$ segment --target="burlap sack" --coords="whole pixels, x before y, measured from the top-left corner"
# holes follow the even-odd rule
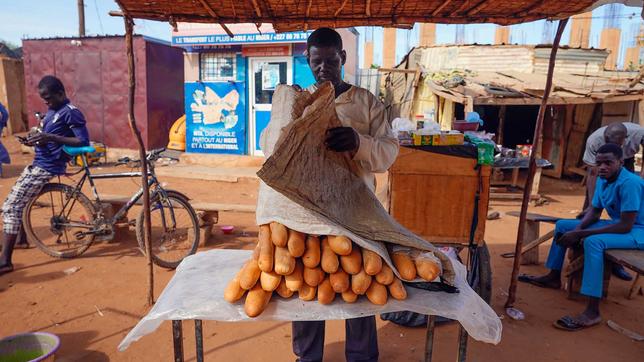
[[[324,144],[325,134],[328,128],[342,126],[335,111],[334,90],[330,82],[318,87],[316,93],[299,92],[288,86],[279,86],[275,91],[271,124],[272,129],[279,128],[281,132],[269,132],[262,136],[262,146],[268,158],[258,174],[261,180],[271,188],[317,216],[318,220],[327,220],[369,242],[372,250],[382,250],[380,242],[395,244],[433,252],[441,260],[446,282],[453,283],[454,271],[449,258],[428,242],[406,229],[391,217],[359,176],[358,166],[347,152],[336,152],[328,150]],[[261,186],[258,204],[258,222],[264,210],[275,205],[265,204]],[[315,231],[299,230],[313,233]]]

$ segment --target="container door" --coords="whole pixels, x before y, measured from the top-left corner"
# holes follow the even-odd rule
[[[288,57],[269,57],[265,58],[249,58],[249,96],[250,116],[249,153],[252,155],[263,156],[259,143],[261,133],[267,125],[270,119],[272,99],[275,89],[278,84],[292,84],[292,58]]]

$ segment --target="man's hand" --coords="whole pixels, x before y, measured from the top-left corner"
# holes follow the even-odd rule
[[[33,133],[28,135],[27,140],[28,145],[32,146],[36,145],[40,145],[51,141],[54,141],[55,137],[55,135],[43,132],[39,132],[37,133]]]
[[[560,245],[566,247],[570,247],[575,245],[579,243],[581,239],[581,236],[579,232],[574,230],[569,232],[565,233],[561,236],[560,236],[556,242]]]
[[[349,151],[354,152],[358,150],[360,144],[360,140],[358,134],[353,128],[349,127],[336,127],[327,130],[326,134],[325,145],[330,149],[334,151],[339,152]]]

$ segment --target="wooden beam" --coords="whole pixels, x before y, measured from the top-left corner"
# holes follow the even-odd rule
[[[484,6],[487,1],[488,0],[481,0],[481,1],[467,11],[466,10],[466,14],[467,16],[471,16],[476,14],[480,12],[480,11]]]
[[[469,3],[470,2],[466,0],[454,11],[449,14],[450,16],[451,17],[461,13],[468,7]]]
[[[453,1],[451,0],[445,0],[442,4],[437,7],[432,13],[432,16],[436,16],[437,15],[446,7]]]
[[[206,0],[198,0],[199,3],[201,3],[205,10],[215,19],[228,35],[233,39],[234,35],[228,27],[221,20],[220,22],[220,17],[210,5]]]
[[[516,17],[523,17],[529,14],[540,7],[544,4],[546,0],[542,0],[540,1],[535,3],[527,7],[521,11],[517,13]]]
[[[430,81],[425,82],[425,84],[432,92],[433,93],[447,99],[457,103],[463,104],[466,102],[465,98],[449,93],[446,92],[440,89],[430,80]]]
[[[371,17],[371,0],[366,0],[365,11],[365,13],[367,17]]]
[[[537,170],[536,159],[538,153],[534,151],[530,153],[529,161],[528,176],[526,180],[524,190],[516,242],[514,263],[510,283],[507,300],[505,304],[506,310],[513,307],[516,300],[517,279],[520,267],[521,257],[521,252],[523,245],[523,241],[526,229],[526,223],[528,207],[532,193],[532,188]],[[536,125],[533,138],[533,150],[539,150],[541,145],[537,144],[542,137],[543,124],[547,106],[548,98],[552,89],[555,64],[556,57],[562,35],[566,26],[568,18],[559,21],[550,56],[543,98],[536,120]]]
[[[146,152],[141,133],[136,124],[134,107],[136,84],[136,77],[133,43],[133,31],[134,23],[132,18],[124,12],[127,15],[124,17],[125,29],[126,53],[128,65],[128,120],[131,131],[137,143],[141,162],[143,202],[144,222],[144,236],[145,252],[147,260],[148,272],[148,292],[147,301],[149,306],[152,306],[154,302],[154,283],[151,242],[151,226],[150,197],[148,181],[148,164],[146,161]]]
[[[261,18],[262,16],[261,8],[260,8],[258,3],[257,0],[251,0],[255,11],[256,15]]]
[[[304,22],[304,31],[307,31],[308,29],[308,18],[309,18],[313,0],[309,0],[307,5]]]
[[[342,11],[347,4],[349,0],[344,0],[338,9],[335,11],[334,16],[336,16],[337,17]]]

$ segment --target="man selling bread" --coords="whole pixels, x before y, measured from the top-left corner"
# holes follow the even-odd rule
[[[342,68],[346,60],[346,53],[343,49],[341,36],[334,30],[329,28],[319,28],[310,35],[307,42],[307,51],[308,63],[317,83],[306,90],[313,93],[318,86],[325,82],[331,82],[335,89],[335,106],[338,117],[343,126],[329,129],[326,134],[325,145],[334,152],[348,152],[361,169],[361,176],[371,191],[375,191],[375,172],[385,172],[393,163],[398,153],[398,142],[385,115],[385,107],[376,97],[367,90],[348,84],[342,80]],[[345,355],[347,361],[378,361],[377,335],[375,317],[370,316],[346,320],[346,334]],[[293,323],[293,350],[299,361],[323,361],[325,321],[301,321]]]

